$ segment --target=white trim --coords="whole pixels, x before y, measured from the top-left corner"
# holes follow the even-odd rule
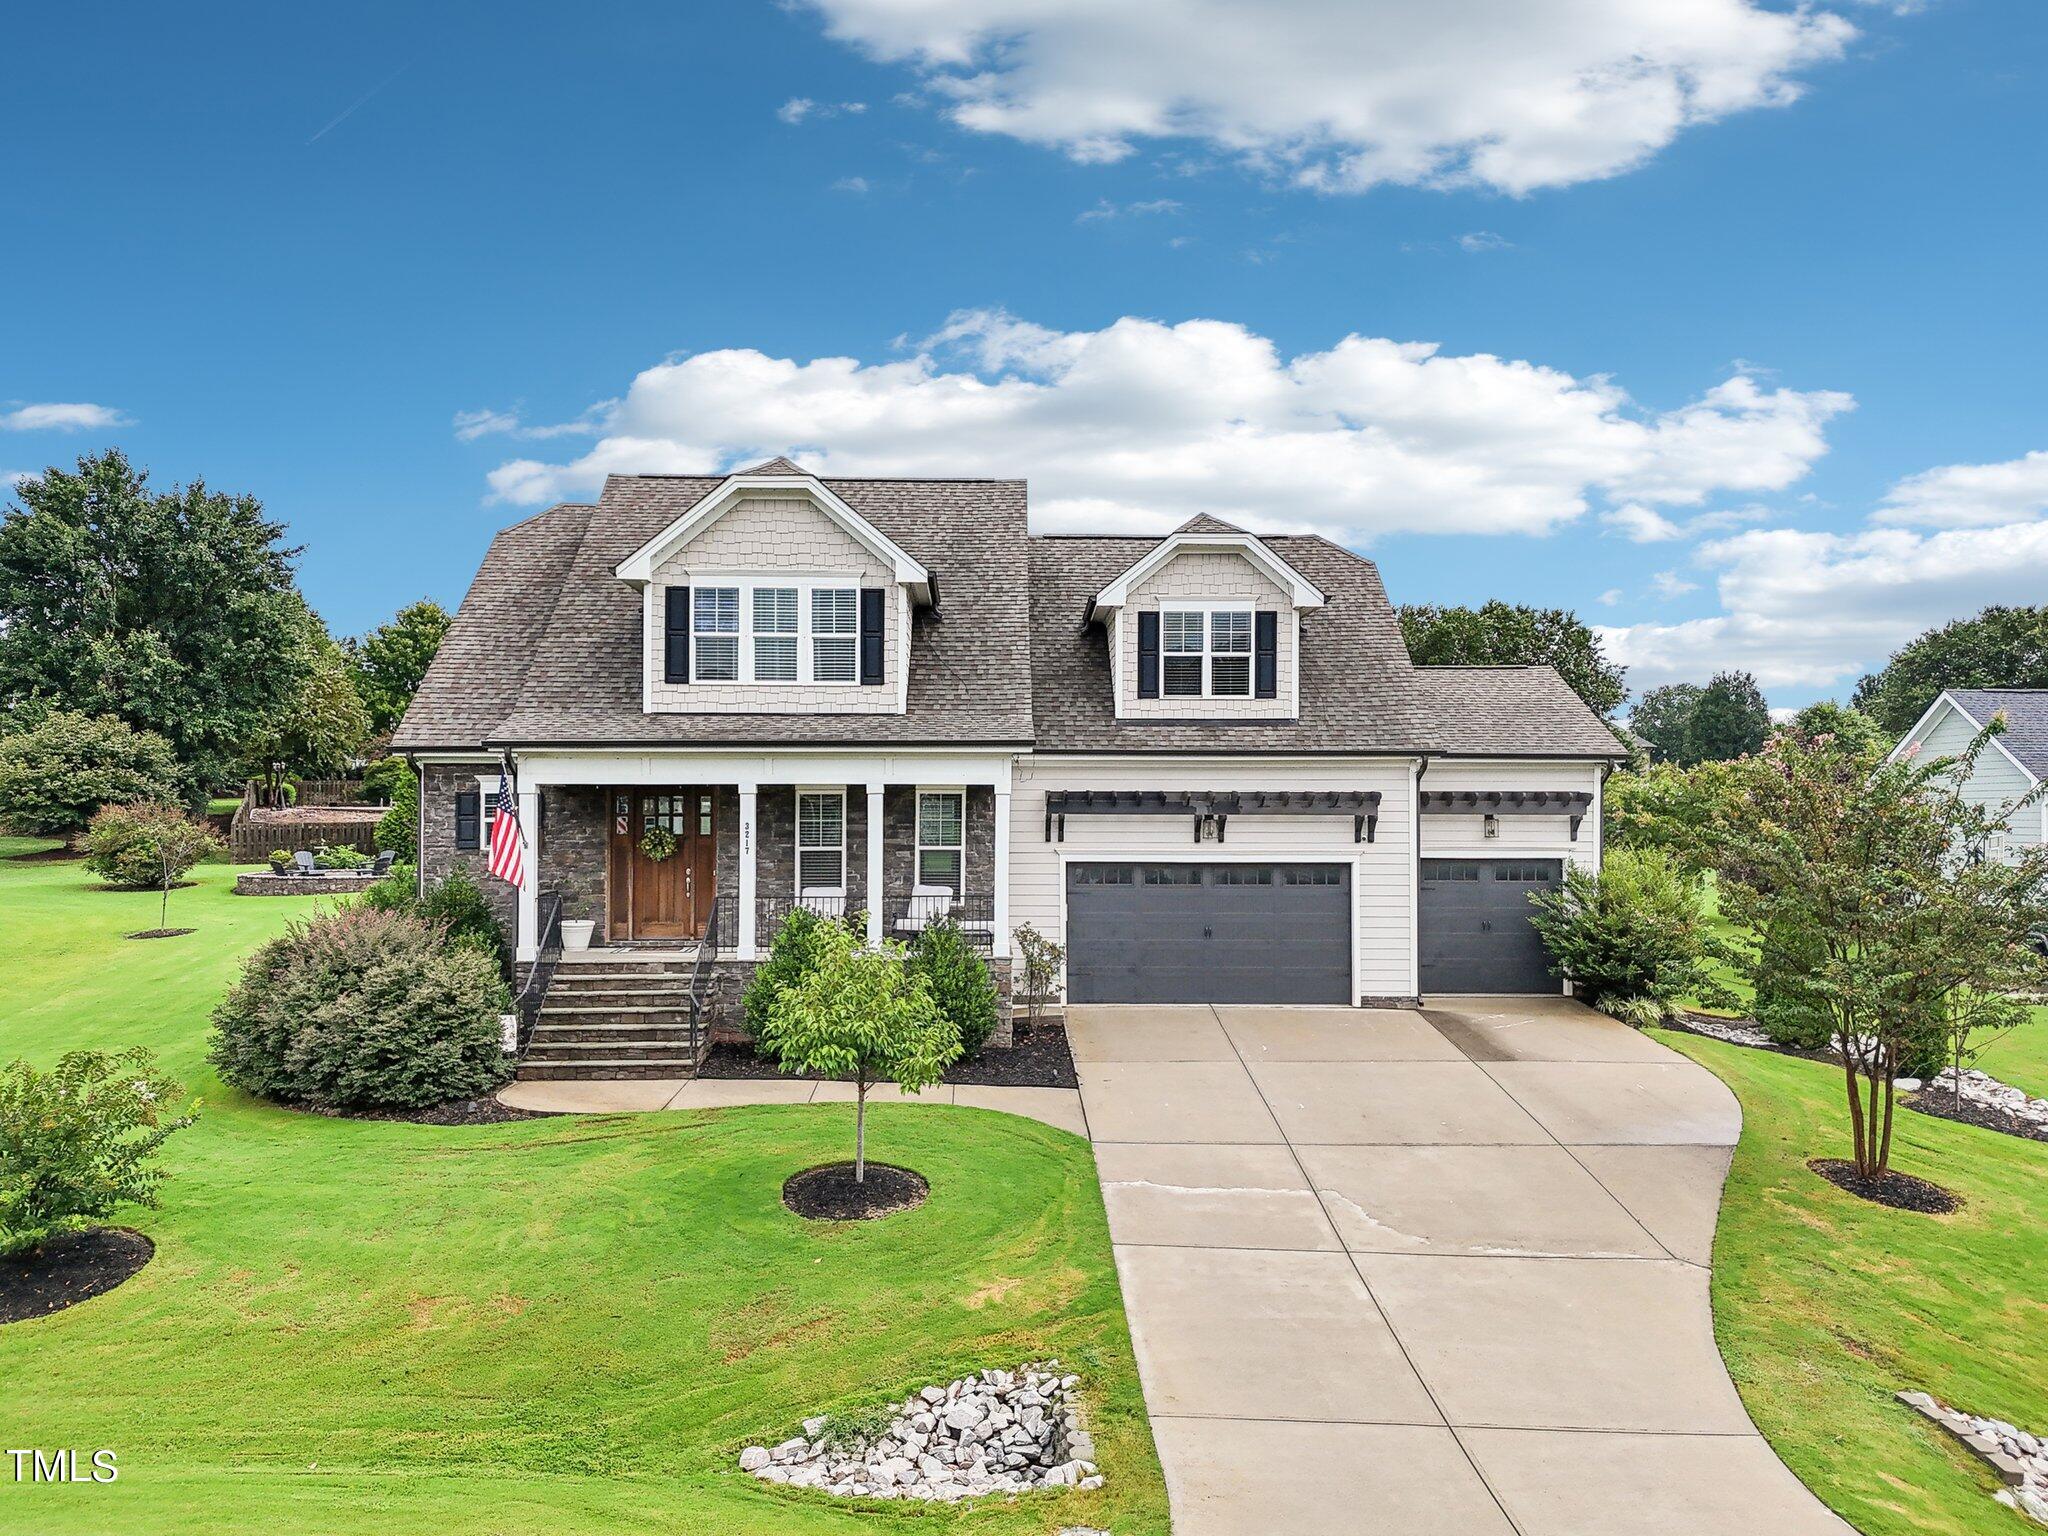
[[[758,860],[757,813],[757,785],[751,781],[738,784],[739,822],[738,959],[754,960],[757,953],[757,864]]]
[[[1070,863],[1105,864],[1160,864],[1197,865],[1223,863],[1278,865],[1348,865],[1351,871],[1347,948],[1349,959],[1349,997],[1345,1006],[1359,1007],[1361,995],[1359,956],[1361,886],[1366,855],[1359,853],[1327,856],[1221,852],[1196,856],[1177,855],[1128,854],[1099,850],[1072,850],[1062,847],[1056,851],[1059,870],[1059,936],[1064,950],[1071,955],[1071,938],[1068,902]],[[1067,966],[1063,958],[1059,979],[1062,992],[1068,991]]]
[[[675,551],[748,496],[798,495],[810,500],[866,550],[891,569],[894,580],[919,589],[913,595],[928,602],[930,572],[812,475],[731,474],[697,503],[618,564],[614,572],[621,580],[644,585],[654,582],[655,569]]]
[[[992,958],[1007,959],[1011,953],[1009,915],[1010,849],[1012,796],[1005,788],[994,793],[995,816],[993,850],[993,871],[994,899],[992,915],[994,928]],[[964,856],[965,829],[963,824],[963,860]]]
[[[840,876],[837,888],[843,900],[848,888],[848,798],[845,785],[798,785],[793,787],[792,860],[793,895],[802,900],[806,888],[802,876],[802,855],[805,849],[802,839],[801,799],[807,795],[836,798],[840,804],[839,840],[838,845]],[[817,845],[813,851],[822,851],[826,845]]]
[[[965,898],[967,894],[968,798],[967,787],[963,784],[921,784],[915,785],[913,807],[913,850],[912,891],[927,883],[922,876],[922,856],[927,848],[937,851],[958,851],[957,888],[953,891],[954,898]],[[960,802],[959,845],[927,844],[922,838],[922,799],[927,795],[957,795]]]
[[[524,879],[516,893],[515,912],[515,959],[531,961],[539,957],[538,912],[540,878],[541,798],[539,789],[521,784],[515,790],[523,845],[521,851]]]
[[[1982,732],[1986,723],[1981,722],[1955,699],[1950,691],[1944,690],[1886,757],[1886,764],[1892,763],[1917,739],[1923,739],[1923,727],[1929,727],[1939,709],[1945,704],[1971,724],[1975,731]],[[1997,736],[1989,742],[2031,785],[2039,785],[2042,781],[2012,754]],[[2044,831],[2048,831],[2048,818],[2044,818]]]
[[[679,783],[739,784],[748,787],[820,783],[906,785],[988,785],[1005,790],[1011,786],[1015,753],[907,749],[861,750],[777,747],[748,750],[635,747],[527,751],[518,758],[521,776],[537,785],[615,785],[623,787],[670,786]]]
[[[879,945],[882,937],[884,869],[884,785],[870,781],[866,787],[867,810],[866,879],[867,941],[872,946]]]
[[[1409,835],[1409,851],[1410,981],[1409,996],[1420,997],[1420,933],[1419,910],[1421,878],[1420,865],[1422,856],[1421,845],[1420,787],[1426,759],[1418,757],[1412,761],[1409,776],[1410,798],[1408,805]]]
[[[1327,601],[1322,593],[1256,537],[1246,533],[1182,532],[1166,536],[1147,554],[1096,594],[1093,605],[1099,610],[1120,608],[1128,602],[1131,590],[1179,554],[1190,551],[1239,554],[1286,591],[1295,608],[1319,608]]]
[[[718,570],[689,585],[691,661],[689,686],[764,688],[859,688],[859,575],[851,572],[748,572]],[[796,641],[796,677],[763,679],[756,677],[755,593],[762,589],[795,591],[798,628],[788,636]],[[819,591],[854,593],[855,626],[849,635],[827,638],[848,638],[853,644],[853,676],[844,678],[823,678],[816,676],[815,653],[814,596]],[[696,625],[699,593],[736,591],[736,629],[730,632],[700,630]],[[703,639],[735,640],[735,678],[704,677],[699,670]]]

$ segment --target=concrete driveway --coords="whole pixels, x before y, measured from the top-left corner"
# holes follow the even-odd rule
[[[1849,1531],[1785,1470],[1749,1422],[1715,1350],[1707,1293],[1718,1198],[1741,1120],[1734,1097],[1707,1071],[1567,999],[1459,999],[1416,1012],[1236,1007],[1072,1007],[1069,1027],[1132,1331],[1179,1536],[1309,1536],[1374,1528],[1411,1536],[1842,1536]]]

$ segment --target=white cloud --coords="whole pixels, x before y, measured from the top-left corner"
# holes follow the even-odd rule
[[[535,425],[527,424],[518,409],[499,410],[488,408],[454,413],[453,422],[456,440],[467,442],[498,435],[534,440],[597,435],[609,420],[618,402],[602,401],[588,408],[576,418],[568,422]]]
[[[1652,579],[1652,589],[1659,598],[1671,599],[1698,590],[1698,584],[1681,576],[1674,570],[1664,570],[1655,573]]]
[[[1899,480],[1887,493],[1874,516],[1875,522],[1951,528],[1989,526],[2036,518],[2048,511],[2048,451],[2033,451],[2016,460],[1998,463],[1941,466]]]
[[[842,115],[859,115],[866,112],[866,102],[854,101],[835,103],[821,103],[806,97],[793,97],[777,109],[776,116],[786,125],[797,126],[810,119],[826,119]]]
[[[23,431],[57,431],[66,432],[109,428],[131,424],[119,409],[91,403],[22,403],[9,410],[0,410],[0,430]]]
[[[1461,234],[1456,237],[1456,243],[1464,252],[1476,254],[1515,249],[1513,243],[1497,233],[1482,230]]]
[[[1602,592],[1597,600],[1601,605],[1611,607],[1617,605],[1625,595],[1622,588],[1611,588]]]
[[[1722,614],[1682,623],[1639,625],[1602,631],[1636,689],[1674,680],[1697,680],[1705,671],[1732,666],[1754,671],[1765,688],[1831,688],[1882,664],[1890,653],[1922,631],[1993,604],[2034,604],[2048,591],[2048,522],[2025,522],[1990,528],[1952,529],[1926,533],[1884,527],[1837,534],[1786,529],[1756,530],[1702,546],[1701,560],[1721,570],[1718,585]]]
[[[9,471],[0,471],[0,485],[4,485],[10,489],[33,477],[33,472],[25,470],[13,470]]]
[[[1849,403],[1844,396],[1716,387],[1698,401],[1661,414],[1641,412],[1615,382],[1485,354],[1445,355],[1436,344],[1347,335],[1326,350],[1284,357],[1272,341],[1239,325],[1203,319],[1172,325],[1129,317],[1095,331],[1056,332],[996,311],[962,311],[903,359],[873,364],[841,356],[800,361],[740,348],[673,357],[637,375],[623,399],[581,419],[603,422],[603,438],[573,462],[511,461],[489,476],[494,498],[526,505],[593,491],[607,471],[705,471],[787,451],[824,473],[1030,476],[1036,526],[1050,530],[1165,529],[1204,509],[1265,529],[1309,529],[1355,541],[1394,531],[1547,534],[1610,498],[1695,502],[1727,486],[1784,486],[1826,450],[1818,422]]]
[[[1097,203],[1077,216],[1076,223],[1101,222],[1128,216],[1148,216],[1180,213],[1184,206],[1180,201],[1170,198],[1158,198],[1121,204],[1105,199],[1098,199]]]
[[[1684,528],[1663,515],[1638,503],[1630,502],[1601,513],[1601,522],[1625,535],[1632,543],[1647,543],[1673,540],[1684,536]]]
[[[840,178],[832,183],[832,190],[861,195],[866,194],[870,189],[870,182],[863,176],[849,176]]]
[[[918,69],[923,91],[963,127],[1057,148],[1080,163],[1109,163],[1131,154],[1140,140],[1193,139],[1298,186],[1348,193],[1387,183],[1427,186],[1482,185],[1515,194],[1615,175],[1643,163],[1687,128],[1797,99],[1801,72],[1841,56],[1857,30],[1841,16],[1804,5],[1781,8],[1749,0],[1470,0],[1426,7],[1406,0],[1181,0],[1172,4],[1105,4],[1082,0],[809,0],[832,36],[874,57]]]

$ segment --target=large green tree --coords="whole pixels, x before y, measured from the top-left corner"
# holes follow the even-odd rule
[[[1691,763],[1729,761],[1756,753],[1763,747],[1771,728],[1769,710],[1752,673],[1733,671],[1716,674],[1700,693],[1687,726],[1687,750]]]
[[[1646,690],[1630,714],[1629,727],[1630,731],[1649,745],[1655,761],[1690,766],[1694,760],[1689,755],[1689,731],[1691,719],[1702,691],[1698,684],[1676,683]]]
[[[341,773],[370,734],[370,718],[357,691],[354,674],[343,651],[312,611],[297,601],[297,619],[284,664],[299,681],[286,703],[266,716],[244,744],[244,771],[267,782],[272,804],[282,804],[282,776]]]
[[[1893,654],[1882,670],[1859,681],[1852,700],[1895,738],[1906,733],[1946,687],[2048,687],[2048,607],[1992,607],[1924,633]]]
[[[40,698],[83,713],[112,715],[170,740],[194,790],[224,782],[261,721],[288,700],[300,680],[280,660],[290,649],[299,610],[283,526],[267,519],[256,498],[211,491],[201,482],[157,493],[117,449],[80,459],[75,473],[54,468],[20,483],[0,525],[0,704]]]
[[[1570,610],[1537,608],[1492,600],[1475,609],[1467,606],[1403,605],[1398,613],[1411,659],[1419,665],[1550,664],[1597,715],[1606,721],[1626,698],[1624,669],[1607,657],[1598,636]]]
[[[381,736],[395,731],[453,619],[438,603],[424,598],[401,608],[391,620],[372,630],[358,641],[346,642],[357,690],[367,711],[371,731]]]

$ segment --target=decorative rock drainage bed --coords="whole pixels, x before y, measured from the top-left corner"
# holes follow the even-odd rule
[[[2048,1526],[2048,1441],[2003,1421],[1978,1417],[1945,1406],[1925,1392],[1906,1391],[1896,1394],[1897,1399],[1942,1427],[1994,1469],[2007,1486],[1994,1496],[1997,1501],[2024,1513],[2038,1523]]]
[[[993,1493],[1013,1494],[1043,1487],[1096,1488],[1104,1481],[1093,1464],[1093,1440],[1080,1425],[1076,1392],[1079,1377],[1060,1374],[1057,1360],[1011,1372],[991,1369],[941,1386],[928,1386],[889,1410],[886,1425],[871,1433],[845,1432],[831,1415],[804,1420],[803,1434],[774,1447],[749,1446],[740,1455],[741,1469],[766,1482],[847,1496],[952,1501]]]

